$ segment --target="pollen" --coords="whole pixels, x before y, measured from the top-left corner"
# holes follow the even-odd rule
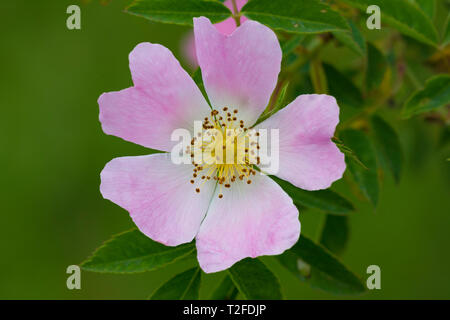
[[[204,118],[202,124],[202,133],[198,133],[196,137],[191,140],[190,148],[186,148],[186,153],[190,153],[191,159],[194,166],[192,178],[190,178],[190,183],[194,185],[195,192],[200,193],[200,190],[206,181],[212,180],[217,182],[218,194],[218,198],[223,198],[222,188],[231,189],[235,183],[242,181],[251,184],[250,176],[257,174],[253,166],[259,163],[260,159],[256,155],[259,149],[258,138],[259,134],[248,128],[244,120],[239,119],[239,115],[238,110],[225,106],[222,110],[214,109],[210,112],[210,116]]]

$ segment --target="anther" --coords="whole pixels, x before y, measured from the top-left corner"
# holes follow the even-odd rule
[[[199,193],[200,191],[200,189],[198,188],[196,188],[196,192]]]
[[[223,198],[223,194],[219,194],[218,196],[219,198]]]

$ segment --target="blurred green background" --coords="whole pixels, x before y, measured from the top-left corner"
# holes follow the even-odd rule
[[[131,85],[128,63],[128,54],[136,44],[146,41],[164,44],[181,60],[180,41],[190,29],[154,23],[122,12],[129,1],[112,1],[106,6],[95,0],[81,5],[81,30],[67,30],[66,25],[66,8],[77,1],[16,1],[2,1],[1,8],[0,92],[1,110],[1,166],[0,299],[145,299],[153,290],[187,265],[173,265],[158,271],[133,275],[113,275],[82,272],[81,290],[66,289],[66,266],[80,263],[109,236],[134,227],[127,212],[101,197],[99,190],[99,174],[105,164],[114,157],[146,154],[145,148],[102,133],[98,117],[97,97],[103,92],[120,90]],[[401,183],[396,186],[390,176],[384,177],[379,206],[375,211],[367,204],[347,195],[355,201],[358,210],[351,215],[351,239],[342,259],[345,264],[365,280],[368,265],[375,264],[381,267],[381,288],[355,298],[378,299],[450,298],[450,183],[449,166],[439,146],[440,128],[419,119],[396,122],[405,151],[407,161]],[[310,288],[280,267],[272,257],[264,257],[264,261],[279,275],[285,298],[293,299],[337,298],[329,294]],[[317,240],[324,214],[313,210],[300,212],[303,233]],[[224,273],[203,276],[202,298],[207,298],[209,290],[217,284]]]

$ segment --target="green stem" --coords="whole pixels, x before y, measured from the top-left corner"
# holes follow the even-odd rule
[[[235,21],[237,26],[239,27],[240,25],[240,14],[237,7],[236,0],[232,0],[233,12],[233,18]]]

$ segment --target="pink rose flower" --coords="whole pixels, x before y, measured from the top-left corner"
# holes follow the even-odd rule
[[[152,239],[169,246],[176,246],[196,239],[197,257],[201,268],[207,273],[220,271],[228,268],[241,259],[266,255],[278,255],[296,243],[300,234],[298,211],[290,197],[270,177],[254,172],[251,166],[231,166],[226,170],[217,163],[204,168],[196,164],[173,164],[169,152],[143,156],[116,158],[109,162],[101,173],[101,192],[103,196],[127,210],[140,231]],[[212,119],[219,114],[237,119],[223,119],[224,126],[233,127],[233,123],[250,128],[265,108],[276,85],[281,64],[282,52],[275,33],[260,23],[248,20],[229,35],[223,35],[206,17],[194,18],[194,30],[198,59],[207,93],[214,110],[210,108],[197,86],[168,49],[158,44],[142,43],[136,46],[129,56],[131,73],[134,86],[120,91],[101,94],[99,99],[100,119],[104,132],[147,147],[170,152],[177,142],[171,141],[171,133],[179,127],[193,132],[194,121],[203,120],[203,124],[216,126],[218,122]],[[279,112],[259,124],[254,128],[279,129],[279,168],[276,175],[300,188],[311,190],[328,188],[335,181],[341,178],[345,168],[344,156],[331,140],[339,120],[339,107],[332,96],[311,94],[300,96]],[[234,172],[243,173],[238,178]]]
[[[182,51],[188,62],[191,67],[196,68],[198,67],[198,63],[197,58],[195,47],[195,40],[192,31],[185,36],[182,42]],[[230,35],[236,28],[236,22],[234,18],[231,17],[221,22],[214,25],[218,31],[225,35]],[[238,11],[240,11],[244,5],[249,1],[247,0],[236,0],[236,6]],[[233,5],[231,0],[226,0],[223,4],[227,7],[234,13]],[[240,16],[240,23],[244,23],[248,19],[244,16]]]

